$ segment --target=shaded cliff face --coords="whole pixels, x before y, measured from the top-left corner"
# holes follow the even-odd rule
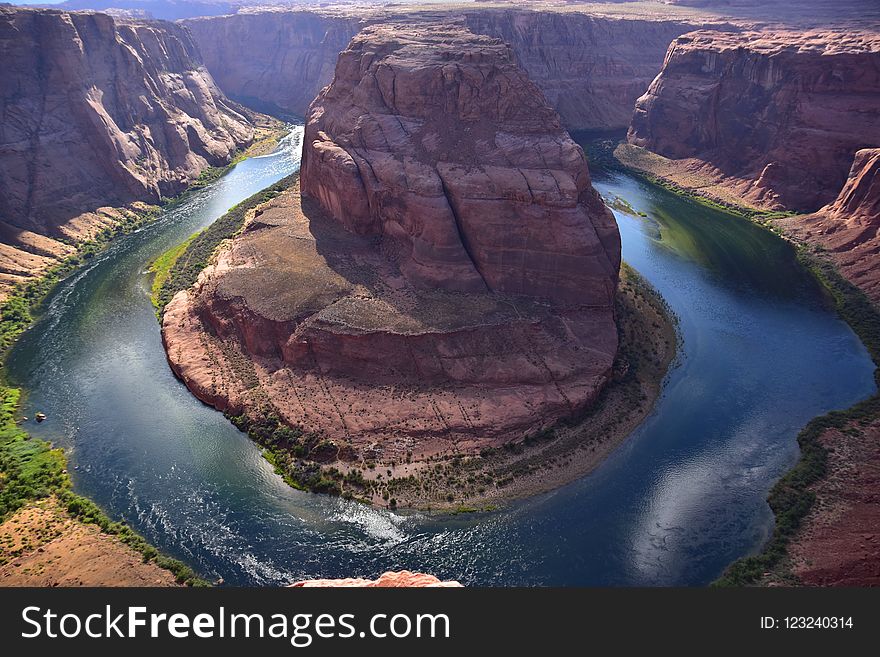
[[[0,212],[4,245],[0,269],[14,277],[27,275],[68,249],[38,236],[83,238],[109,219],[85,220],[77,218],[102,206],[120,206],[135,201],[155,202],[180,192],[208,166],[228,163],[234,150],[252,140],[253,128],[243,116],[231,108],[201,63],[193,43],[184,29],[169,23],[120,22],[104,14],[79,14],[0,8],[0,112],[3,118],[0,128]]]
[[[634,102],[647,88],[660,69],[669,43],[676,37],[699,26],[681,21],[631,20],[546,11],[481,9],[474,11],[447,13],[448,21],[463,20],[472,32],[493,36],[509,43],[518,61],[561,116],[567,129],[620,129],[628,127]],[[379,11],[364,11],[358,16],[343,16],[306,11],[266,11],[184,21],[196,40],[208,67],[228,95],[266,111],[273,108],[303,116],[310,102],[332,79],[336,58],[353,36],[365,25],[390,19]],[[437,19],[439,12],[406,14],[405,20],[414,24]]]
[[[347,468],[360,459],[402,464],[413,473],[431,456],[472,453],[542,429],[589,406],[608,379],[617,348],[613,303],[620,260],[619,237],[612,216],[592,188],[583,153],[561,127],[557,116],[502,42],[470,33],[464,27],[385,25],[366,28],[340,56],[334,81],[313,103],[306,131],[301,183],[257,211],[245,230],[202,275],[196,287],[178,294],[166,308],[162,330],[171,365],[197,397],[233,413],[266,413],[267,403],[284,422],[318,432],[333,443],[309,452],[309,458]]]
[[[670,43],[673,39],[698,27],[690,23],[660,20],[634,20],[598,17],[577,13],[484,10],[467,14],[466,23],[472,31],[498,37],[510,45],[517,59],[562,118],[563,124],[570,130],[598,130],[628,128],[636,99],[643,94],[659,71]]]
[[[854,154],[858,149],[880,144],[880,38],[874,35],[809,32],[776,32],[748,33],[696,32],[677,38],[670,47],[662,71],[636,104],[628,142],[681,163],[681,177],[705,178],[707,183],[729,188],[748,203],[764,208],[812,211],[832,200],[844,184]]]
[[[787,218],[781,222],[784,227],[797,237],[820,244],[829,250],[843,273],[850,281],[862,288],[875,303],[880,304],[880,271],[877,266],[880,249],[880,148],[859,150],[856,154],[846,182],[835,200],[812,215]]]
[[[182,21],[183,25],[192,33],[207,66],[222,89],[232,97],[263,111],[305,116],[308,106],[323,87],[331,81],[338,55],[363,25],[358,17],[340,17],[305,11],[266,11]]]
[[[180,191],[207,166],[227,163],[233,150],[251,140],[253,131],[246,119],[230,108],[202,65],[187,32],[172,24],[118,22],[104,14],[73,14],[51,11],[1,10],[0,15],[0,45],[4,66],[0,79],[0,99],[3,115],[0,173],[4,189],[0,209],[7,223],[50,231],[54,225],[80,211],[137,200],[157,201]]]

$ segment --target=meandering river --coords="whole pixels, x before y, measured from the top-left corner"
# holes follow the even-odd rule
[[[743,220],[689,202],[624,174],[595,173],[595,184],[606,197],[621,196],[647,218],[617,212],[625,258],[658,288],[680,318],[683,343],[679,366],[672,371],[653,415],[595,473],[559,490],[487,513],[442,517],[399,514],[290,489],[272,471],[256,447],[217,412],[199,403],[168,370],[149,296],[148,263],[159,254],[209,224],[232,205],[297,169],[302,130],[296,129],[276,154],[243,161],[224,177],[166,212],[158,222],[122,238],[57,288],[48,301],[44,317],[20,339],[8,362],[9,377],[28,391],[23,411],[29,417],[42,410],[49,419],[25,428],[68,449],[75,489],[99,502],[114,518],[123,518],[159,548],[183,560],[210,579],[222,577],[227,584],[278,585],[303,577],[373,576],[387,569],[410,568],[475,585],[701,585],[713,580],[730,561],[758,548],[773,526],[765,496],[771,484],[797,460],[796,433],[810,418],[833,408],[843,408],[874,392],[873,366],[863,346],[832,309],[785,243]]]

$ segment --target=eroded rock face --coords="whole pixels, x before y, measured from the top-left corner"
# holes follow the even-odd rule
[[[607,306],[612,303],[619,263],[619,238],[615,222],[591,185],[583,153],[562,128],[557,116],[502,42],[457,28],[391,26],[368,27],[340,56],[334,83],[323,91],[312,106],[304,139],[301,189],[354,234],[381,235],[410,282],[420,286],[472,292],[488,291],[545,298],[563,304]]]
[[[313,103],[306,131],[301,183],[264,207],[192,289],[177,295],[166,309],[162,332],[173,369],[201,399],[232,413],[264,411],[267,402],[286,423],[323,433],[320,461],[417,461],[439,454],[468,453],[540,430],[589,406],[607,380],[618,347],[613,308],[621,246],[613,217],[592,188],[583,152],[560,126],[559,119],[503,43],[459,27],[390,25],[367,28],[340,56],[334,81]]]
[[[853,32],[694,32],[678,38],[671,44],[661,73],[637,102],[628,142],[679,162],[679,170],[665,175],[692,187],[725,186],[748,203],[761,208],[813,211],[833,200],[843,185],[856,150],[880,145],[880,36]]]
[[[511,46],[517,59],[562,118],[563,125],[569,130],[607,130],[628,128],[636,99],[643,94],[661,68],[667,48],[673,39],[697,28],[698,24],[681,21],[613,18],[572,12],[508,10],[483,10],[466,13],[466,23],[472,31],[500,38]]]
[[[80,239],[113,219],[109,216],[92,220],[78,218],[103,206],[120,206],[136,201],[154,202],[180,192],[208,166],[226,164],[235,150],[253,139],[252,125],[230,105],[203,66],[188,32],[171,23],[122,21],[103,14],[0,8],[0,112],[3,118],[0,130],[0,215],[4,245],[0,267],[8,276],[28,276],[34,264],[67,254],[65,246],[43,236]]]
[[[294,583],[290,586],[307,588],[318,587],[341,587],[346,588],[361,587],[365,588],[378,587],[388,587],[392,588],[411,587],[463,587],[458,581],[442,581],[432,575],[407,571],[388,571],[375,580],[360,578],[307,580]]]
[[[880,304],[880,271],[877,266],[880,255],[880,148],[859,150],[855,155],[848,178],[837,198],[831,203],[812,215],[787,218],[781,222],[785,228],[797,237],[820,244],[829,250],[845,276],[865,291],[874,302]]]

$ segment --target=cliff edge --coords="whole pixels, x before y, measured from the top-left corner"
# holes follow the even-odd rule
[[[827,249],[845,277],[864,291],[874,303],[880,305],[880,269],[876,266],[880,249],[880,148],[857,150],[846,182],[835,200],[812,215],[791,217],[777,221],[788,233],[798,238],[818,244]]]

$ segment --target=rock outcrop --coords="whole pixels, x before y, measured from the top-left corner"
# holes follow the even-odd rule
[[[455,27],[376,26],[357,37],[340,56],[333,84],[324,90],[312,106],[304,138],[302,190],[352,233],[383,236],[407,279],[418,286],[479,293],[487,291],[544,298],[565,304],[609,306],[613,300],[619,257],[619,238],[614,220],[591,185],[582,151],[561,127],[560,120],[502,42]]]
[[[119,207],[135,201],[155,202],[180,192],[208,166],[227,164],[235,150],[253,139],[253,127],[225,99],[202,64],[188,32],[171,23],[124,21],[103,14],[0,8],[0,112],[3,118],[0,127],[0,219],[0,269],[4,285],[39,272],[71,249],[59,240],[76,241],[113,222],[113,212],[94,212],[104,206]]]
[[[843,185],[856,150],[880,145],[880,35],[851,32],[752,32],[734,33],[699,31],[679,37],[670,46],[662,71],[637,103],[628,137],[630,143],[667,158],[656,172],[682,184],[728,200],[739,200],[757,208],[813,211],[833,200]]]
[[[864,290],[873,301],[880,306],[880,225],[880,148],[859,150],[856,154],[847,180],[837,198],[831,203],[812,215],[790,217],[779,222],[787,231],[799,238],[819,244],[828,249],[844,275],[852,282]]]
[[[421,587],[437,588],[442,587],[462,587],[458,581],[441,581],[436,576],[420,573],[405,571],[391,571],[383,573],[380,577],[374,580],[361,578],[329,579],[306,580],[294,583],[290,587],[301,587],[305,588],[324,587],[359,588],[398,588]]]
[[[614,219],[592,187],[584,155],[561,126],[558,117],[501,41],[473,34],[460,25],[382,25],[364,29],[340,56],[334,80],[312,104],[306,130],[301,184],[260,209],[247,228],[188,291],[179,293],[166,308],[162,330],[172,368],[202,400],[234,413],[264,411],[268,403],[286,424],[321,433],[325,440],[310,450],[312,460],[342,463],[365,459],[382,463],[420,461],[439,454],[469,453],[538,431],[590,406],[608,378],[617,349],[614,303],[621,247]]]
[[[405,20],[415,25],[443,16],[447,20],[463,20],[471,31],[502,39],[512,47],[515,57],[560,115],[567,129],[625,129],[629,124],[634,104],[660,70],[669,43],[677,36],[701,26],[693,22],[593,16],[577,12],[484,9],[457,11],[407,12],[403,15],[374,10],[341,12],[301,11],[248,11],[235,15],[183,21],[193,34],[208,67],[223,90],[233,98],[260,108],[302,115],[321,88],[331,81],[337,56],[363,26],[389,20]]]

